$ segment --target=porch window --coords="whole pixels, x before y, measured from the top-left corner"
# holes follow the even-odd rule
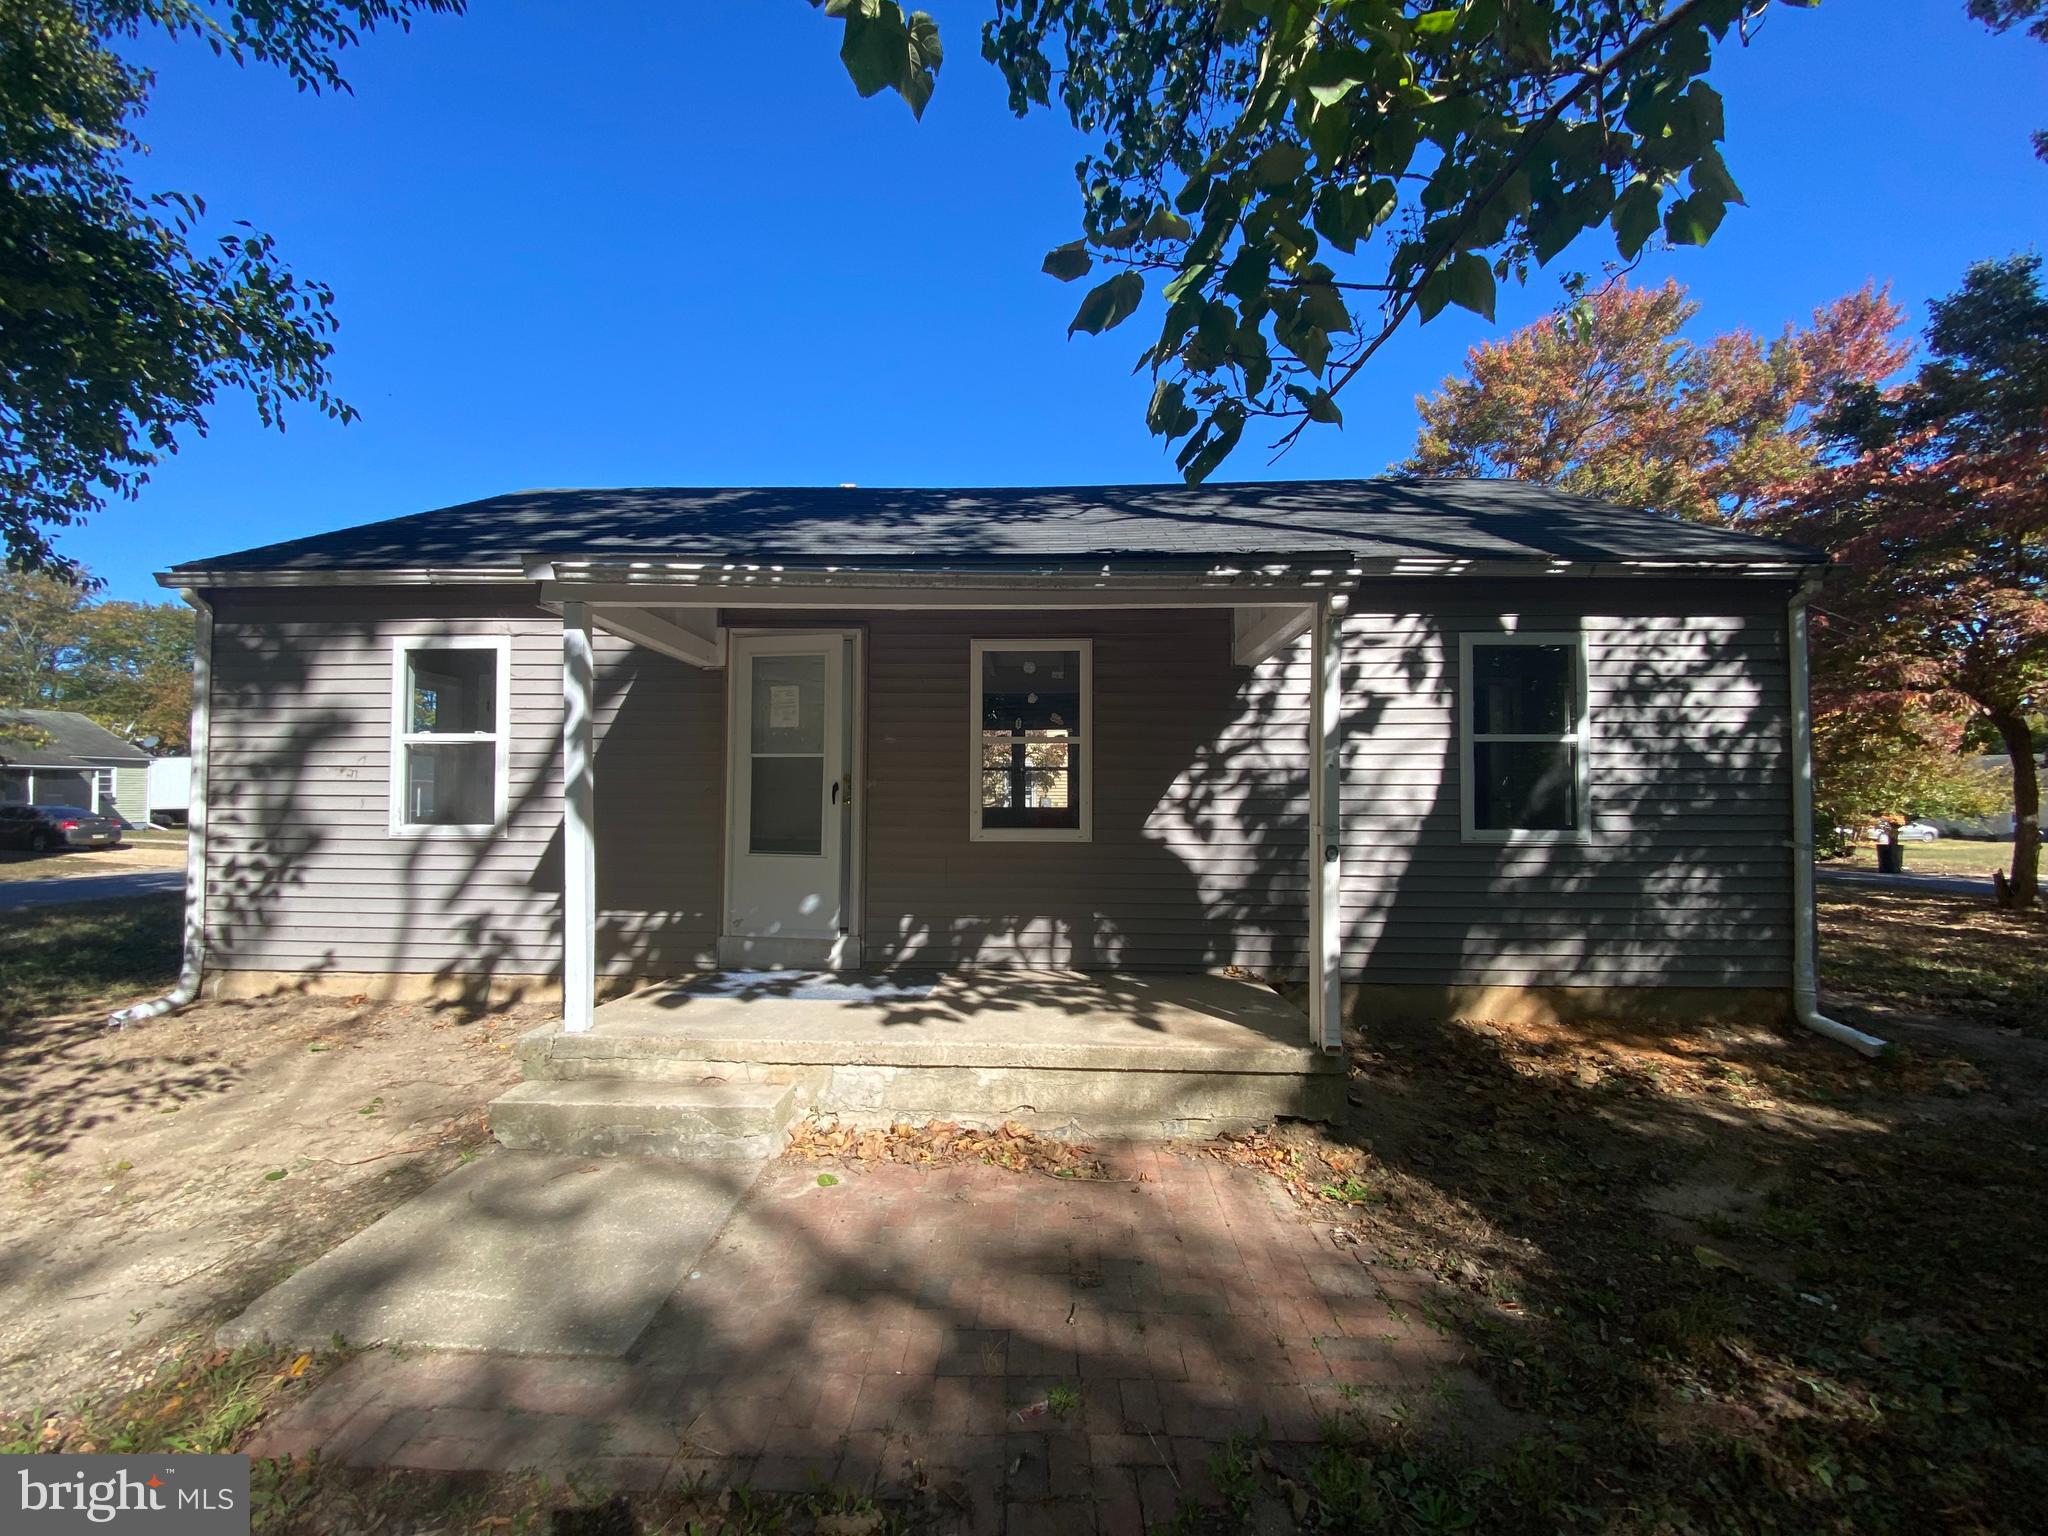
[[[504,636],[407,638],[394,642],[391,831],[399,834],[486,834],[502,829],[506,813],[507,755],[505,706],[509,695],[509,641]]]
[[[972,641],[972,709],[974,752],[971,837],[976,840],[1086,841],[1090,838],[1092,785],[1092,645],[1086,640]]]
[[[1465,840],[1500,842],[1579,841],[1588,833],[1586,672],[1582,636],[1573,632],[1461,636],[1462,823]]]

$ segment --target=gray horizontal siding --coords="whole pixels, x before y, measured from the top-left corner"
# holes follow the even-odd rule
[[[1357,594],[1345,623],[1344,886],[1345,968],[1349,979],[1404,984],[1784,986],[1789,978],[1790,805],[1783,591],[1733,583],[1543,583],[1474,588],[1453,583],[1370,585]],[[1509,847],[1462,840],[1456,673],[1460,634],[1501,632],[1511,624],[1523,631],[1584,632],[1589,669],[1591,839],[1585,843]]]
[[[1344,626],[1344,966],[1350,980],[1438,985],[1784,985],[1789,967],[1789,797],[1782,592],[1733,584],[1381,583],[1359,592]],[[849,615],[868,632],[865,941],[875,962],[1299,971],[1306,946],[1307,655],[1302,646],[1251,671],[1232,665],[1226,612],[1180,610],[1115,613]],[[489,591],[426,589],[216,597],[210,928],[217,964],[256,969],[553,973],[560,963],[559,621]],[[597,820],[601,960],[608,971],[668,975],[709,963],[720,921],[725,678],[600,636]],[[1502,629],[1504,613],[1525,629],[1584,630],[1589,651],[1593,836],[1587,844],[1508,847],[1463,842],[1459,822],[1455,663],[1460,633]],[[1095,639],[1094,840],[1087,844],[970,841],[968,642],[979,636]],[[495,839],[393,838],[387,830],[391,637],[444,627],[513,637],[512,824]]]
[[[1305,712],[1304,686],[1277,664],[1261,677],[1231,665],[1229,614],[1201,609],[1146,612],[876,616],[869,622],[866,950],[882,963],[1198,969],[1234,965],[1279,970],[1299,964],[1305,937],[1305,732],[1267,729],[1261,715]],[[1093,836],[1089,843],[975,842],[970,839],[970,640],[1008,636],[1094,639]]]
[[[457,589],[347,590],[291,596],[216,593],[207,876],[209,944],[213,963],[232,970],[554,974],[560,965],[560,622],[551,614],[496,593]],[[599,636],[598,800],[600,955],[607,971],[688,970],[704,962],[716,932],[722,678]],[[511,818],[501,837],[394,837],[388,830],[392,639],[398,635],[449,632],[510,635],[513,688],[508,714]]]

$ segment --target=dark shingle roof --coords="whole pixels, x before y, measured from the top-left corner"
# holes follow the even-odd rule
[[[1378,479],[1336,481],[1010,488],[639,488],[525,491],[184,564],[176,571],[317,571],[443,568],[518,569],[522,555],[581,560],[717,557],[744,562],[803,564],[886,561],[907,564],[1095,559],[1176,560],[1348,555],[1359,559],[1658,560],[1732,564],[1819,560],[1806,550],[1513,481]]]
[[[0,765],[28,767],[109,766],[149,762],[149,755],[81,714],[72,711],[0,708]]]

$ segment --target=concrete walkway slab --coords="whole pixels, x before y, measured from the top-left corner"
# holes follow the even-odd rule
[[[182,893],[185,886],[185,871],[181,868],[174,870],[75,876],[46,879],[0,882],[0,912],[97,901],[141,898],[161,894]]]
[[[675,1163],[498,1152],[458,1170],[281,1284],[220,1330],[218,1340],[229,1347],[266,1338],[278,1345],[314,1347],[340,1337],[354,1345],[379,1343],[521,1355],[622,1357],[718,1232],[759,1173],[760,1162]]]

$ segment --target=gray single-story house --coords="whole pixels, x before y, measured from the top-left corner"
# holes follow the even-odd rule
[[[212,987],[556,993],[564,1026],[532,1049],[542,1076],[584,1072],[607,1027],[675,1034],[715,1013],[730,1056],[749,1000],[799,1004],[875,1011],[877,1050],[903,1053],[945,1001],[1112,1072],[1126,1060],[1070,1021],[1116,1013],[1154,1044],[1182,1008],[1228,1022],[1242,1003],[1295,1073],[1338,1045],[1340,1022],[1397,1010],[1508,1016],[1708,1018],[1813,1015],[1810,836],[1806,789],[1804,595],[1822,557],[1798,548],[1508,481],[1382,481],[945,489],[795,488],[548,490],[507,495],[181,565],[160,578],[200,608],[194,804],[198,966]],[[1005,975],[1061,978],[1065,1000],[960,1005],[960,988],[1005,986]],[[792,1072],[843,1047],[779,1044]],[[928,980],[891,993],[871,972]],[[809,973],[870,977],[842,991]],[[974,1071],[1018,1064],[969,1052]]]
[[[135,821],[145,817],[148,753],[76,711],[0,707],[0,804],[48,804],[77,806],[95,812],[118,810]]]

